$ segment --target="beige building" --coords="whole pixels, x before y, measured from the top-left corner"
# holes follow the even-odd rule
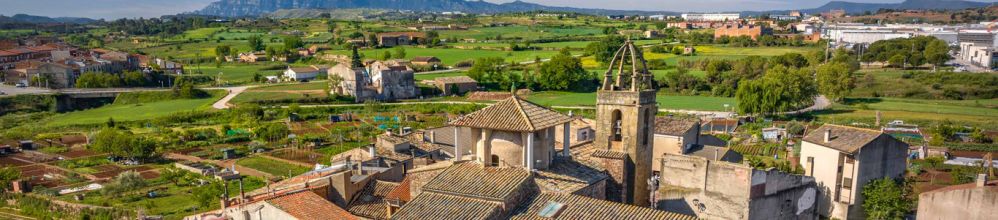
[[[908,150],[908,144],[878,130],[842,126],[838,125],[826,124],[804,136],[800,154],[801,163],[805,170],[805,175],[813,176],[822,189],[823,198],[819,199],[821,215],[832,218],[845,219],[864,219],[865,215],[862,210],[863,198],[861,192],[862,188],[870,181],[883,178],[901,178],[906,168],[906,162]]]
[[[263,220],[276,219],[299,220],[331,219],[350,220],[358,220],[359,218],[332,203],[313,191],[306,190],[280,195],[268,196],[265,198],[261,198],[256,202],[227,207],[223,204],[223,208],[215,213],[210,213],[188,216],[183,219],[187,220],[207,220],[222,219],[245,220]]]
[[[709,159],[695,155],[681,155],[667,154],[662,156],[662,175],[657,206],[666,211],[690,215],[703,219],[758,219],[762,220],[777,219],[816,219],[817,201],[819,191],[814,178],[805,176],[784,173],[774,169],[760,170],[744,164]]]
[[[477,91],[478,87],[478,83],[473,79],[467,76],[455,76],[451,77],[440,77],[433,80],[433,84],[442,91],[442,95],[449,95],[462,94],[473,91]]]
[[[979,174],[975,183],[971,183],[946,187],[919,194],[917,215],[917,219],[934,220],[954,219],[969,220],[975,220],[998,219],[998,181],[992,180],[989,181],[986,174]]]
[[[655,122],[654,147],[653,153],[654,157],[653,168],[654,171],[660,171],[661,164],[660,160],[663,154],[669,154],[682,155],[695,145],[699,144],[700,124],[698,119],[683,119],[668,117],[656,117]]]
[[[362,102],[366,100],[393,100],[419,97],[420,92],[414,80],[414,71],[409,67],[393,62],[385,62],[377,61],[372,63],[365,68],[352,68],[347,64],[341,63],[334,67],[328,69],[328,74],[330,78],[330,93],[335,94],[355,97],[355,102]]]
[[[582,144],[589,143],[593,141],[595,136],[595,130],[593,126],[596,122],[593,120],[577,116],[573,116],[571,112],[570,112],[569,116],[573,118],[573,119],[568,130],[569,134],[569,146],[573,147]],[[556,137],[560,137],[564,135],[565,127],[556,127],[555,134]],[[555,147],[560,149],[564,146],[557,146]],[[562,143],[559,140],[558,143]]]

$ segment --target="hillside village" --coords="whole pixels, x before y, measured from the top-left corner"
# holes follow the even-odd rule
[[[803,10],[763,13],[693,13],[671,14],[539,11],[486,13],[403,10],[284,10],[270,15],[229,17],[189,14],[148,18],[51,23],[0,19],[0,194],[7,202],[0,206],[0,219],[554,219],[998,219],[998,184],[994,154],[998,152],[998,51],[994,6],[964,9],[849,11],[840,8],[811,14]],[[205,11],[225,11],[215,4]]]

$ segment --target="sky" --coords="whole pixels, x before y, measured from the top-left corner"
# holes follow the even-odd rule
[[[21,14],[27,14],[54,17],[81,17],[110,19],[143,17],[147,18],[193,11],[199,9],[216,0],[0,0],[0,14],[6,15]],[[523,0],[529,2],[552,6],[565,6],[585,8],[619,9],[661,11],[694,12],[745,11],[778,10],[814,8],[822,5],[831,0]],[[904,0],[845,0],[855,2],[880,3],[896,3]],[[510,2],[514,0],[485,0],[496,3]]]

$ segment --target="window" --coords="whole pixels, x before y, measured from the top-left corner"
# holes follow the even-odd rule
[[[493,155],[495,154],[491,155],[491,166],[496,167],[498,167],[500,163],[500,159],[498,155]]]
[[[852,189],[852,179],[847,177],[848,178],[843,178],[843,185],[842,183],[843,188],[848,189]]]
[[[612,128],[612,137],[611,141],[621,141],[622,139],[622,113],[618,110],[614,110],[612,114],[611,126]]]
[[[564,204],[552,201],[548,201],[542,209],[542,210],[538,212],[538,216],[546,218],[554,218],[561,212],[565,205]]]

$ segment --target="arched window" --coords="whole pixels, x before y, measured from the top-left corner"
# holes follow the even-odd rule
[[[622,141],[622,114],[620,110],[614,110],[612,113],[611,127],[612,129],[612,141]]]

